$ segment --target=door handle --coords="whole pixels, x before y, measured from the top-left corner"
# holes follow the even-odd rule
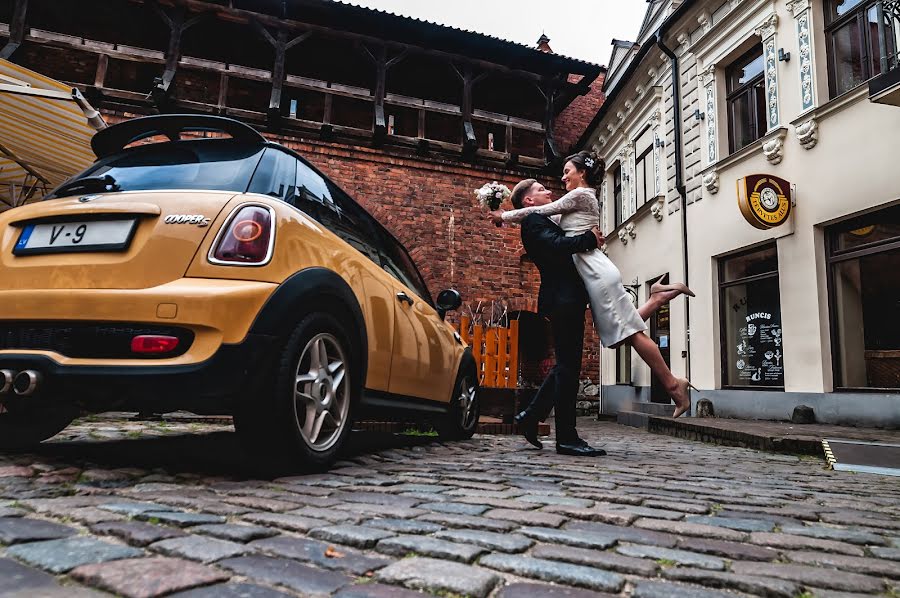
[[[407,295],[406,293],[401,291],[396,294],[397,300],[401,302],[406,302],[410,306],[414,305],[414,300]]]

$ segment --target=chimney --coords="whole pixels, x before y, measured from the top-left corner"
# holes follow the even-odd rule
[[[550,40],[546,35],[542,33],[542,34],[537,42],[537,49],[542,52],[551,54],[554,53],[552,49],[549,44]]]

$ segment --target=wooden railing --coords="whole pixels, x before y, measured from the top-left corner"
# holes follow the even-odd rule
[[[518,354],[519,324],[518,320],[510,320],[508,326],[486,326],[482,324],[472,324],[470,316],[461,316],[459,332],[462,338],[471,348],[480,376],[481,387],[498,388],[516,388],[518,384]]]

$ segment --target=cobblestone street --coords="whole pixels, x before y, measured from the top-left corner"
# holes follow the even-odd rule
[[[169,594],[194,597],[338,596],[342,598],[403,598],[424,592],[444,596],[566,596],[705,597],[745,595],[789,597],[896,596],[900,590],[900,482],[896,478],[828,471],[823,461],[690,442],[585,419],[578,423],[584,438],[610,452],[604,459],[558,457],[548,441],[543,451],[532,450],[520,437],[476,436],[472,441],[442,444],[429,437],[355,433],[349,455],[329,473],[267,480],[248,479],[230,426],[216,423],[148,422],[95,418],[78,422],[34,454],[0,455],[0,596],[75,597],[114,594],[137,598]]]

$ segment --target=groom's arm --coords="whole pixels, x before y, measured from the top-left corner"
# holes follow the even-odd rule
[[[551,223],[545,218],[535,215],[531,215],[522,222],[523,236],[527,236],[533,245],[543,251],[570,254],[586,252],[597,248],[597,239],[593,232],[589,231],[577,236],[567,237],[561,229]]]

